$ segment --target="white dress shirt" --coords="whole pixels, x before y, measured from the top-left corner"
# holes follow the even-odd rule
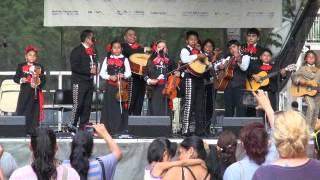
[[[242,71],[246,71],[248,69],[250,62],[250,56],[246,55],[244,55],[243,54],[241,63],[237,63],[239,67]],[[214,66],[215,70],[219,70],[218,67],[220,64],[224,64],[231,59],[231,56],[229,56],[221,60],[217,63]]]
[[[196,55],[191,55],[189,50],[185,48],[184,47],[181,51],[180,56],[182,63],[190,63],[197,59],[198,56]],[[192,47],[188,45],[187,47],[192,51],[193,48]]]

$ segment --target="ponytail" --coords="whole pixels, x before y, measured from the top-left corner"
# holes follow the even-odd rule
[[[34,134],[31,137],[31,145],[34,159],[31,165],[32,168],[36,174],[38,180],[43,180],[56,179],[57,175],[56,166],[55,156],[56,148],[56,137],[54,133],[51,129],[43,129],[41,128],[36,130]]]
[[[79,175],[81,180],[86,180],[87,178],[88,173],[90,165],[89,159],[92,153],[93,143],[93,139],[91,134],[85,131],[79,131],[73,138],[71,150],[70,159],[71,166],[77,171]]]

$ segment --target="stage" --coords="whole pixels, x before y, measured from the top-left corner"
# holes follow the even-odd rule
[[[114,180],[122,180],[126,179],[135,180],[139,180],[143,179],[144,169],[147,164],[147,151],[149,143],[154,139],[114,139],[119,145],[123,153],[123,157],[117,166]],[[19,167],[23,166],[31,162],[31,156],[28,145],[31,139],[28,138],[1,138],[0,142],[4,147],[5,151],[10,152],[14,156]],[[58,151],[56,157],[60,160],[68,159],[69,157],[71,145],[71,138],[58,138]],[[103,139],[95,139],[94,144],[93,157],[96,157],[100,155],[106,155],[109,151]],[[204,141],[210,145],[214,145],[217,143],[217,139],[204,139]],[[313,155],[313,141],[310,141],[309,152],[309,156],[312,157]],[[237,158],[243,157],[243,151],[238,147]],[[171,141],[179,143],[183,139],[170,139]]]

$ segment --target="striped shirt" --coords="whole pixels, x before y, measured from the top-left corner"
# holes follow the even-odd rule
[[[111,153],[110,154],[103,156],[98,157],[103,163],[105,170],[105,179],[107,180],[111,180],[113,179],[117,163],[117,159],[115,155]],[[88,174],[88,180],[102,180],[102,171],[101,166],[98,160],[94,159],[89,159],[90,162]],[[65,160],[64,159],[63,164],[70,166],[70,160]]]

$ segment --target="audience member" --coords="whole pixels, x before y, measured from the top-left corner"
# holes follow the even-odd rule
[[[226,168],[236,161],[236,159],[237,137],[230,131],[223,131],[219,136],[218,138],[217,145],[210,148],[209,159],[212,165],[213,169],[213,175],[210,179],[218,180],[222,180],[224,172],[225,172]]]
[[[232,164],[232,165],[227,168],[222,179],[227,180],[241,179],[244,180],[251,180],[255,171],[262,165],[265,165],[270,163],[278,158],[278,154],[272,140],[269,142],[268,134],[265,127],[262,123],[252,123],[245,126],[241,129],[240,136],[241,143],[246,153],[245,157],[241,160]],[[258,94],[254,93],[257,100],[258,104],[257,108],[260,109],[265,110],[271,129],[273,129],[273,112],[270,101],[263,91],[258,91]],[[260,104],[258,100],[266,101],[265,104]]]
[[[204,164],[204,161],[200,159],[190,159],[174,161],[171,161],[174,156],[175,156],[177,147],[176,143],[171,143],[168,139],[164,138],[158,138],[154,140],[153,140],[151,144],[149,145],[148,150],[148,157],[147,157],[149,165],[145,168],[144,180],[148,180],[161,179],[169,168],[177,166],[187,166]]]
[[[18,167],[16,162],[12,155],[9,153],[4,151],[4,149],[1,144],[0,147],[0,166],[2,170],[3,174],[5,178],[5,179],[9,179],[9,178],[13,172]]]
[[[259,168],[255,173],[253,179],[256,180],[278,179],[285,180],[299,180],[303,179],[314,180],[319,179],[320,175],[320,162],[316,160],[308,158],[307,153],[307,148],[310,137],[309,128],[303,115],[298,112],[290,110],[291,111],[277,113],[275,117],[275,125],[273,134],[275,141],[276,147],[279,153],[280,157],[277,161],[274,162],[270,165]]]
[[[92,125],[94,129],[97,136],[104,139],[110,149],[111,153],[106,155],[95,158],[91,158],[93,147],[93,133],[86,131],[80,131],[73,137],[71,149],[70,160],[65,160],[64,163],[69,164],[79,173],[81,180],[100,179],[105,180],[109,180],[113,179],[117,163],[122,157],[122,153],[120,148],[115,142],[110,135],[103,124]]]
[[[178,166],[170,168],[166,174],[164,176],[163,180],[181,179],[188,180],[209,180],[210,176],[209,172],[211,172],[208,167],[208,165],[200,164],[196,165],[190,166]],[[191,136],[186,138],[180,143],[179,152],[179,160],[194,159],[201,159],[205,161],[207,161],[207,154],[205,150],[203,140],[200,138],[196,136]]]
[[[55,157],[58,147],[56,141],[56,137],[54,132],[50,129],[42,128],[38,128],[31,136],[30,150],[32,151],[33,159],[31,164],[18,169],[14,171],[9,180],[19,180],[23,179],[34,180],[67,180],[65,179],[79,180],[80,178],[77,172],[72,168],[66,166],[60,165],[59,161]]]

